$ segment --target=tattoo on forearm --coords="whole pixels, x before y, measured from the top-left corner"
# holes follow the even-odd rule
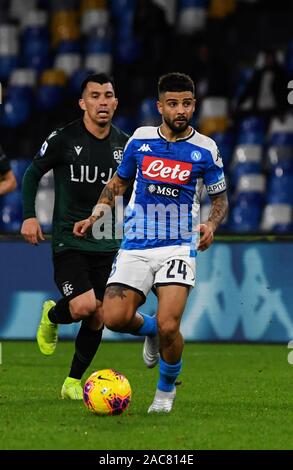
[[[116,285],[117,286],[111,286],[107,288],[104,295],[112,299],[116,297],[120,297],[121,299],[126,298],[126,296],[123,292],[127,290],[127,287],[120,286]]]
[[[215,228],[217,228],[221,222],[222,222],[226,215],[227,214],[228,206],[227,194],[226,193],[222,193],[222,194],[215,196],[212,197],[212,204],[208,219],[210,221],[214,224]]]
[[[119,186],[115,184],[112,185],[114,186],[104,186],[106,187],[102,190],[98,203],[110,204],[114,202],[115,198],[115,196],[119,195]]]

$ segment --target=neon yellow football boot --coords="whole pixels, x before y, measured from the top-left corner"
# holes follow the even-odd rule
[[[58,334],[58,325],[51,322],[48,317],[48,313],[51,308],[57,304],[53,300],[49,300],[44,302],[42,310],[42,315],[40,323],[38,328],[37,335],[37,340],[40,351],[45,355],[49,355],[53,354],[55,350],[58,337],[57,332]]]
[[[83,389],[81,384],[81,380],[69,377],[67,377],[64,382],[61,391],[61,395],[62,399],[81,400],[83,399]]]

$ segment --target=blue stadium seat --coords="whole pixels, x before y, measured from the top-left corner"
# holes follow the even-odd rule
[[[64,87],[56,85],[40,85],[37,91],[36,96],[36,105],[37,109],[42,110],[48,110],[53,108],[58,105],[61,101],[63,97],[64,93]]]
[[[82,83],[86,78],[89,75],[94,73],[94,70],[92,69],[80,68],[75,71],[70,78],[69,83],[69,88],[77,95],[81,94],[80,93],[80,88]]]
[[[133,12],[135,8],[137,0],[116,0],[110,2],[111,14],[112,12],[113,17],[119,19],[117,20],[121,20],[121,16],[127,11],[129,11]]]
[[[7,194],[2,197],[2,210],[0,214],[0,231],[8,233],[18,233],[21,227],[22,221],[22,196],[21,191],[19,189]]]
[[[98,38],[100,37],[89,37],[85,42],[84,48],[85,54],[100,53],[111,53],[112,51],[112,42],[110,37]]]
[[[138,121],[140,126],[147,125],[156,125],[160,123],[161,122],[161,118],[159,113],[157,109],[157,100],[154,98],[147,98],[143,100],[142,101],[139,108],[139,110]]]
[[[0,55],[0,80],[7,80],[14,69],[18,67],[19,63],[19,59],[17,55]]]
[[[271,173],[269,180],[267,199],[267,204],[288,204],[293,205],[293,172],[289,172],[285,171],[282,167],[276,165]]]
[[[137,122],[132,118],[131,117],[119,114],[115,114],[112,121],[114,125],[121,129],[128,134],[131,135],[138,126]]]
[[[24,159],[20,158],[18,159],[14,159],[10,161],[11,167],[16,178],[18,187],[20,190],[21,188],[23,176],[27,168],[31,163],[31,159]]]
[[[71,53],[80,53],[81,51],[81,42],[78,40],[63,40],[65,41],[60,41],[56,49],[56,53],[58,54]]]
[[[272,232],[283,233],[291,231],[293,226],[293,207],[289,204],[275,203],[277,204],[267,204],[264,209],[262,217],[261,226],[261,230],[267,232]]]
[[[224,167],[228,167],[231,161],[233,150],[234,141],[234,137],[232,132],[226,131],[228,132],[218,132],[211,135],[211,136],[215,141],[219,149],[219,151],[223,161]]]
[[[12,97],[13,98],[6,98],[4,104],[0,108],[0,126],[11,128],[14,128],[26,122],[30,115],[31,109],[29,100]]]
[[[248,197],[249,198],[242,198],[237,201],[231,212],[229,223],[229,229],[234,232],[242,233],[249,232],[254,232],[258,231],[261,217],[262,209],[262,205],[252,200]]]
[[[261,174],[262,170],[262,147],[259,145],[253,145],[248,144],[244,145],[237,145],[234,151],[232,163],[230,167],[231,181],[232,185],[236,185],[238,180],[242,175],[251,174]]]
[[[273,145],[277,146],[284,145],[293,146],[293,133],[289,132],[275,132],[270,136],[269,145]]]

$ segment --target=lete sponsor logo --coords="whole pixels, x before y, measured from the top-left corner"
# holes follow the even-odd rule
[[[148,156],[144,156],[142,164],[142,173],[145,178],[156,181],[167,182],[177,184],[184,184],[188,183],[191,174],[192,166],[191,162],[185,162],[161,158],[152,157]]]

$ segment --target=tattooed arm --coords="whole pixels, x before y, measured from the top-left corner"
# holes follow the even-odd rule
[[[94,224],[97,219],[101,218],[104,214],[104,204],[113,208],[115,204],[115,196],[122,196],[131,182],[131,180],[127,180],[120,178],[116,172],[112,178],[104,188],[101,193],[98,201],[96,205],[93,210],[92,215],[88,218],[81,221],[75,223],[73,231],[74,235],[78,237],[84,237],[88,229]]]
[[[214,237],[214,233],[227,214],[228,208],[228,203],[227,194],[228,193],[224,192],[218,195],[211,196],[211,209],[207,221],[199,225],[199,230],[201,234],[200,241],[198,248],[200,251],[204,251],[210,246],[213,241]]]

